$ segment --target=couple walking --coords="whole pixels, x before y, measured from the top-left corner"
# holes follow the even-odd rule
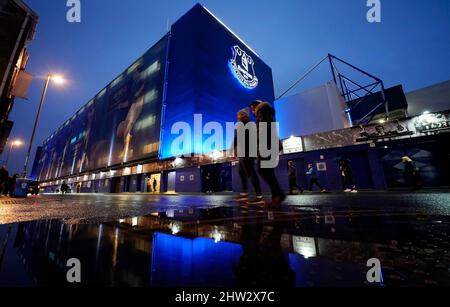
[[[289,161],[288,164],[288,172],[289,190],[289,194],[292,195],[295,187],[300,193],[304,192],[303,188],[298,185],[297,182],[297,169],[293,161]],[[317,173],[317,169],[311,163],[307,165],[307,170],[306,174],[308,179],[309,187],[308,187],[310,191],[312,191],[315,184],[323,194],[326,190],[320,183],[318,179]]]
[[[277,146],[281,150],[279,139],[276,144],[272,144],[271,139],[271,124],[276,122],[275,117],[275,111],[270,103],[257,100],[250,103],[250,108],[256,119],[258,152],[258,158],[251,157],[250,152],[250,134],[248,130],[245,131],[245,147],[243,147],[245,154],[239,158],[239,173],[241,181],[241,192],[238,201],[247,202],[247,204],[264,204],[260,183],[255,168],[255,162],[257,162],[257,168],[260,175],[269,186],[272,193],[272,201],[269,208],[278,208],[285,199],[287,197],[282,190],[274,172],[274,168],[266,168],[262,167],[262,161],[271,159],[262,157],[260,151],[260,123],[267,123],[266,128],[267,142],[268,150],[273,146]],[[245,125],[250,122],[250,117],[248,109],[244,109],[239,111],[237,115],[238,121]],[[250,180],[256,194],[256,199],[249,199],[248,188],[248,181]],[[237,148],[237,129],[235,135],[234,149],[236,154]]]

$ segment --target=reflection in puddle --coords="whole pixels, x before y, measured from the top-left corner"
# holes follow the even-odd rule
[[[448,219],[444,217],[437,219],[422,215],[391,212],[387,214],[380,211],[329,211],[322,213],[314,211],[297,211],[275,212],[273,219],[269,219],[267,213],[254,211],[244,212],[236,208],[217,208],[194,210],[174,210],[100,224],[65,224],[59,220],[29,222],[0,226],[0,286],[66,285],[67,259],[78,258],[82,263],[82,286],[102,285],[115,286],[177,287],[267,286],[288,287],[330,286],[370,286],[366,280],[366,261],[371,258],[381,259],[384,286],[417,286],[450,285],[449,264]]]

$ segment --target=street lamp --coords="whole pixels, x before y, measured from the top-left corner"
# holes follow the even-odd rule
[[[65,79],[60,75],[53,74],[49,74],[46,79],[46,82],[43,91],[37,115],[35,121],[27,153],[23,170],[23,175],[22,173],[23,178],[26,178],[27,174],[27,169],[31,152],[35,135],[36,130],[39,120],[42,109],[43,104],[47,93],[47,91],[50,81],[52,81],[57,85],[61,85],[65,83]]]
[[[5,163],[5,167],[7,167],[9,160],[13,147],[19,147],[24,144],[23,143],[21,140],[14,140],[10,142],[10,146]]]

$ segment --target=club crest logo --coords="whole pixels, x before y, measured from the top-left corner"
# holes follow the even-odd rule
[[[253,89],[257,87],[259,82],[258,78],[256,76],[254,68],[254,62],[251,56],[250,56],[243,50],[239,46],[235,46],[232,48],[233,52],[233,57],[230,61],[231,66],[234,74],[243,86],[250,89]]]

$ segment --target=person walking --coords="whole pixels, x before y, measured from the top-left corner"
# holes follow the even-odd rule
[[[344,159],[340,161],[340,170],[343,177],[344,183],[344,192],[347,193],[358,193],[355,183],[353,172],[349,160],[345,159]]]
[[[309,163],[307,166],[307,170],[306,174],[308,178],[309,187],[309,191],[313,191],[313,186],[315,185],[319,188],[322,193],[324,193],[327,191],[326,190],[320,183],[318,179],[317,170],[312,163]]]
[[[421,187],[419,174],[417,169],[414,164],[414,162],[409,156],[405,156],[401,158],[404,165],[404,170],[403,174],[405,182],[405,185],[409,187],[413,187],[414,190],[419,189]]]
[[[244,154],[243,157],[239,157],[239,173],[241,184],[241,192],[237,201],[245,201],[249,204],[255,204],[263,202],[262,190],[261,189],[260,182],[254,167],[255,162],[255,158],[250,156],[250,150],[249,146],[250,142],[250,135],[246,129],[245,142],[242,144],[238,144],[238,129],[235,130],[234,144],[235,156],[238,156],[238,146],[242,146],[242,150]],[[248,124],[250,122],[249,113],[248,109],[242,109],[237,113],[237,117],[238,121],[244,125]],[[248,182],[249,178],[253,186],[256,196],[254,200],[249,200],[248,187]]]
[[[8,178],[9,178],[9,174],[7,170],[5,164],[0,170],[0,194],[5,192],[6,187]]]
[[[69,187],[65,181],[63,181],[60,188],[61,189],[61,193],[63,194],[67,194],[69,190]]]
[[[157,191],[157,182],[156,178],[154,178],[152,183],[153,187],[153,192],[156,193]]]
[[[205,178],[206,184],[206,192],[207,194],[211,194],[212,192],[212,176],[210,172],[208,172]]]
[[[279,151],[281,148],[280,143],[278,139],[273,145],[271,138],[272,132],[271,134],[272,123],[276,123],[275,116],[275,111],[270,103],[259,100],[255,100],[249,105],[256,119],[257,129],[258,134],[257,137],[259,162],[258,169],[261,176],[267,183],[271,189],[272,197],[272,202],[270,207],[277,208],[277,210],[285,199],[287,197],[281,188],[274,171],[274,168],[266,168],[262,167],[262,161],[266,161],[270,160],[270,157],[266,158],[261,156],[260,143],[260,130],[262,127],[261,123],[266,123],[267,134],[267,146],[269,150],[275,145]]]
[[[293,195],[293,191],[295,187],[301,194],[304,192],[303,188],[298,185],[297,182],[297,169],[293,161],[289,161],[288,164],[288,174],[289,190],[289,194],[292,195]]]
[[[19,176],[18,174],[14,174],[12,177],[8,177],[6,185],[6,189],[5,190],[4,195],[7,196],[13,197],[14,195],[15,188],[16,184],[16,181]]]

